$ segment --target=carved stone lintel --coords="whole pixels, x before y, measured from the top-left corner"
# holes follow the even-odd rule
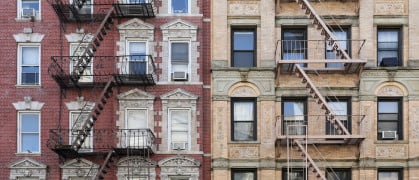
[[[407,148],[406,146],[398,145],[379,145],[381,146],[376,146],[376,156],[377,158],[386,159],[392,159],[407,158]]]
[[[405,6],[406,1],[404,0],[376,0],[375,7],[375,14],[378,15],[402,15],[406,13],[406,4]]]
[[[230,158],[243,159],[251,159],[258,158],[259,156],[259,148],[257,147],[242,147],[236,146],[238,147],[230,147],[229,150]]]

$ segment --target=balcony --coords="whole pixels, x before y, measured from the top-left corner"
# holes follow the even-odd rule
[[[359,144],[365,137],[358,134],[353,133],[349,135],[340,135],[335,129],[333,124],[329,123],[327,115],[310,115],[306,116],[302,115],[300,116],[278,116],[275,124],[278,143],[282,144],[286,144],[288,139],[304,139],[307,144]],[[339,116],[335,117],[338,118],[346,128],[350,130],[351,125],[351,121],[362,120],[364,116],[355,115],[351,116]],[[311,124],[323,124],[323,134],[320,127],[315,128],[311,128],[307,125],[309,120]]]
[[[278,73],[284,74],[295,72],[295,64],[299,64],[308,73],[312,72],[317,73],[358,73],[368,61],[359,59],[344,59],[339,52],[333,45],[335,43],[340,43],[340,47],[344,48],[346,52],[354,57],[358,56],[366,40],[339,40],[334,42],[327,40],[281,40],[277,42],[275,53]]]
[[[73,72],[74,66],[81,57],[79,56],[55,56],[51,57],[52,62],[49,67],[48,72],[59,85],[64,88],[81,87],[90,87],[98,85],[104,85],[108,81],[110,76],[113,76],[119,85],[155,85],[157,80],[156,69],[154,61],[151,55],[127,55],[125,56],[96,56],[92,58],[91,65],[84,70],[79,80],[76,84],[71,81],[71,77]]]
[[[133,155],[150,155],[157,151],[156,150],[155,137],[153,133],[150,129],[94,129],[90,132],[90,136],[87,137],[78,153],[72,146],[72,142],[76,137],[80,130],[61,129],[51,129],[49,138],[47,142],[48,147],[62,157],[66,158],[70,158],[100,154],[108,152],[109,149],[113,149],[117,154],[124,155],[128,154]]]

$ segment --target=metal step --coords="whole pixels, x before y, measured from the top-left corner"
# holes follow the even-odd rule
[[[327,180],[325,176],[308,153],[307,151],[301,143],[300,140],[294,139],[293,141],[293,145],[296,145],[301,152],[301,155],[307,159],[308,163],[308,170],[310,170],[314,173],[315,173],[317,178],[319,178],[323,180]]]

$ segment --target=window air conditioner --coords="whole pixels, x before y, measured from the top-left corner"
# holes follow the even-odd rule
[[[382,139],[396,139],[397,137],[397,131],[382,131]]]
[[[34,17],[35,15],[35,9],[33,8],[25,8],[23,9],[22,10],[22,17]]]
[[[177,71],[173,72],[173,80],[187,80],[187,73],[183,71],[178,71],[176,72]]]
[[[186,150],[187,148],[187,142],[173,142],[172,145],[172,150]]]

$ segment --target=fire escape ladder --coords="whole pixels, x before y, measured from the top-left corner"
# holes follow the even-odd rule
[[[337,131],[340,134],[350,135],[349,131],[347,129],[343,124],[335,115],[331,108],[328,104],[324,97],[322,96],[317,88],[305,72],[300,66],[299,64],[295,64],[296,69],[296,73],[298,77],[302,78],[302,82],[309,91],[310,94],[325,112],[328,118],[327,118],[333,126]]]
[[[315,162],[308,153],[304,146],[301,144],[300,140],[294,139],[292,144],[297,146],[299,151],[301,151],[301,156],[305,157],[307,159],[308,163],[308,169],[306,170],[309,170],[316,174],[316,177],[321,179],[323,180],[327,180],[325,176],[316,164]]]
[[[91,41],[87,46],[87,47],[84,51],[80,57],[78,57],[77,62],[73,71],[71,75],[71,81],[75,84],[77,84],[80,78],[84,71],[89,65],[94,55],[104,38],[108,33],[108,32],[111,28],[113,21],[114,7],[111,7],[94,35]]]
[[[105,177],[112,164],[115,160],[114,159],[114,154],[115,154],[113,150],[110,150],[107,154],[105,159],[102,165],[101,165],[99,170],[96,175],[94,179],[96,180],[100,180],[105,179]]]
[[[305,14],[311,19],[313,19],[313,25],[317,26],[317,30],[321,31],[321,35],[324,35],[326,40],[328,44],[332,49],[334,53],[336,53],[337,57],[339,57],[342,59],[351,59],[347,52],[342,47],[337,39],[333,34],[320,16],[316,13],[314,9],[311,5],[308,0],[296,0],[296,2],[300,5],[303,10],[305,10]]]
[[[107,84],[106,84],[92,110],[89,114],[88,118],[87,119],[82,126],[80,131],[77,134],[75,138],[72,143],[72,147],[77,151],[81,148],[86,139],[90,134],[90,132],[92,129],[95,123],[105,106],[107,102],[112,95],[113,91],[113,87],[117,84],[116,83],[113,77],[111,77]]]

